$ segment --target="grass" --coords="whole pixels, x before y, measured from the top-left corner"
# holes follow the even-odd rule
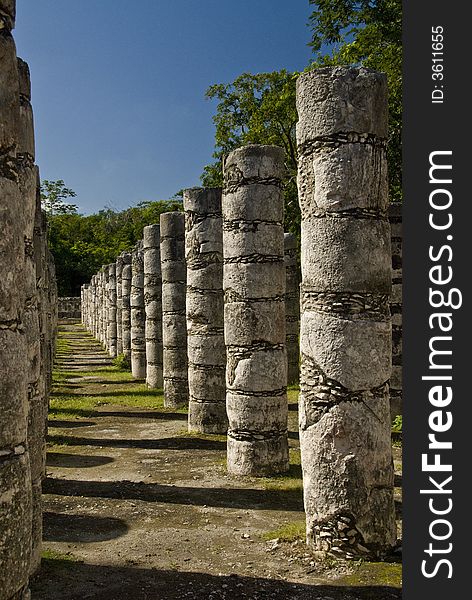
[[[266,532],[261,535],[262,539],[266,540],[279,539],[279,541],[289,542],[293,542],[297,540],[305,540],[306,532],[306,521],[298,521],[290,522],[283,525],[278,529]]]
[[[303,486],[301,468],[301,454],[299,448],[289,448],[290,465],[289,470],[286,474],[262,478],[259,480],[266,490],[273,490],[299,492],[303,491]]]
[[[227,436],[222,434],[210,434],[195,432],[190,432],[186,429],[184,429],[179,432],[179,437],[186,437],[199,439],[213,441],[218,441],[227,442]],[[225,459],[224,458],[226,464],[226,457]]]
[[[135,408],[142,408],[168,412],[169,409],[164,408],[164,398],[162,390],[149,389],[144,382],[134,379],[129,371],[124,369],[123,360],[117,360],[115,364],[82,370],[76,370],[65,367],[61,362],[61,358],[70,358],[76,350],[76,343],[69,331],[59,331],[57,342],[56,363],[53,375],[53,389],[50,398],[49,420],[64,420],[82,417],[90,417],[94,415],[97,407],[109,405],[125,406]],[[89,345],[98,343],[90,336],[86,335],[90,340]],[[186,412],[185,407],[177,412]],[[86,346],[86,343],[80,345]]]
[[[349,586],[388,586],[401,587],[402,583],[402,565],[398,563],[358,561],[354,572],[344,576],[336,580],[336,585]]]
[[[41,555],[41,559],[45,561],[57,561],[73,563],[80,562],[84,562],[70,552],[64,553],[60,553],[46,548],[42,551]]]

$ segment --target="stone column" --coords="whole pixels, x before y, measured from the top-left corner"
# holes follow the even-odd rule
[[[284,258],[286,274],[286,283],[285,306],[287,362],[288,367],[287,374],[287,380],[288,384],[294,384],[299,382],[299,340],[300,318],[300,309],[299,290],[300,280],[298,263],[297,258],[297,240],[295,235],[291,233],[284,233]]]
[[[130,298],[131,320],[131,369],[133,377],[140,379],[146,379],[146,357],[145,334],[144,284],[144,274],[143,253],[142,240],[136,246],[132,254],[132,276]]]
[[[287,379],[287,361],[285,345],[285,283],[282,179],[284,171],[284,157],[282,149],[274,146],[251,145],[240,148],[229,155],[224,164],[223,231],[224,273],[223,277],[225,342],[227,350],[226,401],[229,421],[228,440],[228,470],[235,474],[262,476],[285,472],[289,469],[288,452],[287,421],[288,410],[286,389]]]
[[[391,226],[392,258],[392,292],[390,304],[390,308],[392,315],[392,374],[390,382],[390,405],[391,419],[394,420],[396,416],[402,414],[402,208],[400,204],[392,204],[389,208],[389,219]]]
[[[130,305],[131,283],[132,276],[131,253],[125,251],[121,256],[123,260],[122,279],[122,337],[123,353],[129,365],[131,365],[131,310]]]
[[[96,285],[96,275],[93,275],[91,279],[91,305],[90,309],[91,313],[91,332],[95,338],[97,337],[96,320],[96,298],[97,294]]]
[[[187,344],[186,321],[186,275],[185,252],[185,218],[183,213],[177,212],[170,212],[160,214],[162,291],[163,349],[163,370],[165,407],[182,407],[188,403]]]
[[[299,159],[298,184],[301,213],[302,310],[300,339],[301,361],[299,419],[308,543],[320,551],[347,557],[378,557],[391,548],[396,540],[388,383],[391,372],[391,328],[389,304],[391,285],[391,261],[386,152],[387,126],[387,84],[385,75],[363,68],[332,67],[313,70],[300,76],[297,87],[297,105],[299,117],[297,136]]]
[[[221,188],[206,189],[195,188],[186,190],[183,197],[185,214],[185,255],[187,267],[187,291],[186,306],[188,357],[189,411],[188,422],[189,431],[216,434],[226,433],[228,426],[225,399],[226,350],[224,340],[223,258],[222,218],[221,207]]]
[[[146,383],[151,388],[163,388],[163,359],[162,336],[162,285],[160,251],[160,227],[157,223],[143,228],[144,257],[144,298],[146,319],[145,324],[146,358],[147,363],[146,372]]]
[[[103,273],[103,334],[104,344],[107,352],[110,352],[109,323],[110,302],[109,293],[109,265],[102,265]]]
[[[108,343],[108,352],[113,357],[117,357],[117,310],[116,305],[117,301],[116,286],[116,263],[108,264],[108,295],[107,293],[108,323],[107,335]]]
[[[4,599],[22,598],[27,589],[30,566],[32,522],[32,482],[27,439],[28,431],[28,378],[32,376],[28,362],[29,347],[27,337],[24,333],[24,311],[26,295],[26,286],[24,268],[25,263],[24,214],[25,207],[18,184],[18,166],[16,153],[20,110],[18,69],[15,45],[10,31],[14,23],[15,3],[10,0],[0,0],[0,199],[0,250],[2,273],[0,280],[0,362],[2,369],[0,380],[0,552],[0,593]]]
[[[123,355],[122,332],[122,280],[123,260],[122,255],[119,255],[116,260],[116,318],[117,340],[117,356]]]
[[[40,379],[41,358],[40,337],[39,303],[34,245],[34,233],[38,174],[34,162],[34,132],[29,69],[27,63],[18,58],[20,103],[19,140],[17,151],[17,163],[22,204],[23,232],[25,243],[24,285],[26,294],[23,317],[24,329],[28,347],[26,375],[27,379],[29,407],[28,420],[28,444],[31,468],[33,508],[32,551],[30,573],[34,573],[39,567],[41,559],[42,529],[41,484],[45,468],[46,448],[46,440],[47,402],[45,398],[45,390]],[[46,243],[45,237],[41,242]]]

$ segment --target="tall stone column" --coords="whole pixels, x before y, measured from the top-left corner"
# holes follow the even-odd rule
[[[285,284],[282,177],[284,172],[284,157],[282,149],[274,146],[250,145],[232,152],[224,162],[223,224],[224,279],[224,328],[227,353],[226,402],[229,421],[227,457],[229,472],[236,474],[262,476],[288,471],[287,402],[287,361],[285,345]]]
[[[140,379],[146,379],[146,356],[145,333],[144,283],[144,275],[143,252],[142,242],[140,240],[132,254],[132,274],[130,298],[131,320],[131,369],[133,377]]]
[[[32,349],[24,332],[24,310],[27,293],[24,268],[25,264],[24,213],[25,207],[18,184],[19,172],[16,153],[18,149],[20,108],[18,67],[15,46],[10,30],[14,26],[15,2],[8,0],[0,0],[0,233],[0,250],[2,273],[0,280],[0,362],[2,370],[0,380],[0,549],[0,594],[5,599],[22,598],[27,589],[30,566],[32,522],[32,481],[27,439],[28,433],[28,380],[32,375],[28,361],[28,355]]]
[[[117,356],[123,355],[122,332],[122,281],[123,259],[121,255],[119,255],[116,260],[116,318],[117,340]]]
[[[132,255],[128,252],[124,252],[121,256],[123,261],[122,278],[122,337],[123,353],[130,366],[131,364],[131,315],[130,298],[131,290],[132,270],[131,259]]]
[[[186,190],[183,197],[185,214],[185,255],[187,267],[187,293],[186,304],[188,360],[189,410],[188,425],[190,431],[218,434],[226,433],[228,426],[225,399],[226,352],[224,338],[223,258],[222,216],[221,207],[221,188],[206,189],[195,188]]]
[[[305,508],[307,520],[307,541],[318,550],[346,557],[378,557],[391,548],[396,540],[388,383],[391,372],[391,328],[389,304],[391,285],[391,257],[386,154],[387,124],[387,84],[385,75],[363,68],[334,67],[313,70],[300,76],[297,87],[297,105],[299,117],[297,136],[299,159],[298,184],[302,216],[301,239],[302,286],[300,406],[299,412]]]
[[[107,303],[108,325],[107,333],[108,349],[109,354],[113,357],[117,357],[117,309],[116,305],[117,301],[116,286],[116,263],[108,264],[108,286]]]
[[[99,321],[98,326],[98,339],[102,344],[102,345],[106,346],[106,334],[104,325],[105,321],[105,293],[104,295],[105,277],[104,268],[103,265],[98,274],[98,317]]]
[[[33,114],[31,104],[31,90],[29,68],[24,61],[18,58],[19,87],[20,97],[19,141],[17,151],[17,164],[23,208],[22,213],[25,248],[24,281],[26,295],[23,315],[24,329],[28,347],[27,364],[27,378],[29,406],[28,421],[28,444],[31,467],[33,509],[32,550],[30,573],[34,573],[39,568],[41,557],[42,530],[41,487],[42,478],[45,469],[46,447],[46,439],[47,403],[45,399],[45,389],[40,380],[41,359],[40,336],[39,303],[34,243],[34,235],[37,179],[40,179],[34,161],[34,137]]]
[[[110,301],[109,294],[109,265],[102,265],[103,273],[103,320],[102,324],[103,328],[103,334],[104,344],[108,353],[110,351],[109,324]]]
[[[392,315],[392,374],[390,382],[390,405],[391,419],[394,420],[396,416],[402,414],[402,210],[400,204],[392,204],[389,208],[389,218],[391,226],[392,258],[392,293],[390,301],[390,308]]]
[[[163,349],[164,402],[166,407],[180,407],[188,404],[187,343],[186,320],[186,275],[185,252],[185,218],[183,213],[177,212],[170,212],[160,214],[162,291]]]
[[[143,228],[144,266],[144,284],[145,322],[146,360],[147,364],[146,371],[146,383],[151,388],[163,388],[163,359],[162,336],[162,285],[160,251],[160,227],[157,223]]]
[[[97,320],[97,300],[96,279],[96,275],[93,275],[91,279],[91,328],[90,330],[94,337],[97,338],[97,326],[96,328]]]
[[[285,306],[287,362],[288,367],[287,374],[287,380],[288,384],[294,384],[299,382],[299,339],[300,317],[300,307],[299,290],[300,280],[298,263],[297,258],[297,240],[295,235],[291,233],[284,233],[284,250],[285,254],[284,258],[286,275],[286,283]]]

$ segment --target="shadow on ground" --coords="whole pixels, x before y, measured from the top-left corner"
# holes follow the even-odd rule
[[[125,535],[129,529],[127,525],[123,520],[115,518],[90,516],[91,515],[74,515],[48,512],[43,513],[43,541],[66,542],[80,542],[85,543],[106,541],[114,539]]]
[[[108,456],[86,455],[73,454],[58,452],[47,452],[46,465],[50,467],[71,468],[75,469],[82,468],[90,468],[100,466],[114,462],[113,458]]]
[[[89,481],[65,479],[56,479],[47,477],[43,483],[43,493],[66,496],[91,497],[134,500],[140,500],[149,502],[177,504],[262,510],[303,511],[302,490],[268,490],[233,488],[183,487],[153,483],[134,482],[125,480],[113,481]]]
[[[64,444],[72,446],[91,446],[121,448],[159,449],[174,450],[226,450],[226,441],[213,440],[189,437],[178,437],[154,439],[133,439],[111,438],[97,438],[99,439],[85,437],[49,435],[48,442],[60,445]]]
[[[45,559],[39,576],[32,583],[32,597],[36,600],[51,600],[54,589],[54,600],[135,600],[271,600],[389,600],[401,598],[401,592],[398,588],[375,586],[343,587],[329,585],[311,585],[291,583],[280,580],[246,577],[234,575],[213,576],[205,573],[135,568],[119,568],[107,566],[84,564],[68,560],[52,559]]]

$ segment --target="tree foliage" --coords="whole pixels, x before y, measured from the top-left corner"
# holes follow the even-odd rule
[[[149,201],[143,202],[134,207],[118,212],[111,209],[104,209],[95,214],[84,216],[74,212],[55,214],[49,217],[49,245],[55,259],[59,293],[62,296],[79,296],[81,285],[89,281],[92,275],[96,273],[102,265],[113,262],[122,251],[129,250],[142,238],[144,226],[159,222],[160,213],[182,209],[182,204],[177,199],[167,201]]]
[[[401,126],[402,104],[402,56],[401,33],[402,17],[401,0],[309,0],[314,7],[309,23],[312,34],[311,46],[315,57],[307,68],[331,64],[360,64],[387,73],[389,90],[389,136],[388,157],[391,200],[401,200]],[[299,235],[300,217],[297,195],[296,179],[297,163],[295,127],[298,118],[295,103],[295,87],[298,74],[283,70],[258,74],[244,73],[230,83],[212,85],[206,92],[207,98],[217,101],[216,113],[213,119],[215,126],[215,162],[205,167],[201,179],[204,186],[222,186],[222,160],[225,155],[239,146],[250,143],[273,144],[282,146],[286,152],[287,176],[285,182],[285,229]]]
[[[65,200],[76,196],[76,194],[72,189],[65,187],[64,180],[49,181],[51,180],[43,180],[41,183],[41,201],[42,207],[48,217],[59,214],[72,214],[77,212],[77,205],[64,202]]]
[[[402,168],[401,138],[402,122],[402,0],[309,0],[315,8],[310,17],[312,36],[311,46],[315,55],[314,65],[325,64],[359,64],[387,73],[389,92],[389,135],[388,158],[391,200],[400,200],[402,184],[401,174]],[[330,53],[325,54],[328,46]]]

